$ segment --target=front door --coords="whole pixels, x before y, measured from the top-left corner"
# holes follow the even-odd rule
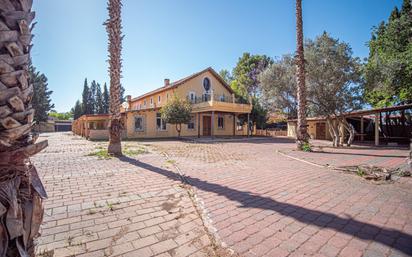
[[[316,123],[316,139],[325,140],[326,138],[326,127],[324,122],[320,122],[322,123]]]
[[[211,117],[209,116],[203,116],[203,136],[211,136]]]

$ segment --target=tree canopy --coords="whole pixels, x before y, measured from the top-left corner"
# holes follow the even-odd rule
[[[32,105],[35,111],[34,120],[37,122],[43,121],[47,121],[48,117],[48,113],[55,107],[51,100],[51,95],[54,91],[49,90],[48,87],[47,77],[43,74],[37,71],[35,67],[30,63],[29,70],[30,81],[33,85],[33,90],[34,92],[32,100]]]
[[[58,120],[68,120],[72,118],[73,118],[73,114],[70,110],[70,112],[62,112],[60,113],[53,111],[48,114],[49,117],[53,117],[57,119]]]
[[[410,0],[404,0],[400,11],[396,6],[393,10],[387,22],[381,22],[378,26],[374,28],[369,44],[369,56],[364,70],[365,78],[365,98],[368,103],[375,107],[381,107],[412,102],[412,29],[412,9]]]
[[[71,109],[74,115],[74,119],[76,119],[82,115],[87,114],[105,114],[109,113],[110,99],[109,91],[105,82],[103,86],[103,90],[102,92],[101,84],[93,80],[89,86],[88,82],[86,77],[84,82],[82,96],[82,101],[76,101],[75,106]],[[124,96],[125,89],[121,85],[120,96],[124,102],[125,101]]]
[[[191,119],[191,115],[192,107],[189,101],[182,99],[181,99],[176,96],[173,97],[173,98],[166,103],[166,105],[161,108],[161,116],[162,118],[166,123],[175,124],[178,135],[180,137],[181,128],[181,124],[185,124],[189,123]]]
[[[351,48],[348,44],[333,38],[325,32],[314,40],[307,40],[305,43],[306,74],[308,109],[308,115],[333,115],[362,108],[362,89],[361,64],[359,58],[353,57]],[[294,58],[290,55],[285,55],[265,70],[259,77],[262,84],[263,100],[267,106],[273,110],[280,110],[287,114],[290,118],[295,118],[297,102],[296,97],[296,81],[293,79],[295,75],[295,63]]]
[[[362,108],[362,87],[361,64],[359,58],[353,57],[351,48],[348,44],[333,38],[325,32],[314,40],[307,40],[305,43],[305,48],[307,100],[307,116],[324,116],[328,117],[337,116],[345,112],[356,110]],[[287,114],[289,118],[295,118],[297,106],[296,90],[297,86],[294,78],[295,70],[295,63],[294,58],[290,55],[285,55],[265,70],[259,77],[262,84],[263,100],[268,107],[274,111],[279,110]],[[349,132],[351,136],[354,132],[353,129],[343,118],[336,123],[329,126],[332,130],[330,132],[334,139],[334,143],[338,144],[339,137],[337,126],[344,126]]]

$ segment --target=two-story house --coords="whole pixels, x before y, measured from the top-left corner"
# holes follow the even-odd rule
[[[173,137],[178,135],[174,125],[167,124],[162,120],[160,112],[161,107],[170,99],[175,95],[180,98],[187,98],[192,104],[192,119],[190,123],[182,126],[181,136],[223,136],[246,135],[247,131],[242,124],[239,124],[238,115],[243,114],[250,114],[253,105],[246,103],[239,103],[236,99],[233,91],[227,83],[210,67],[180,80],[171,83],[169,79],[165,79],[162,87],[135,98],[129,97],[128,101],[129,107],[125,110],[123,110],[126,115],[127,138],[139,138],[146,137],[150,138],[159,137]]]
[[[187,136],[198,137],[205,136],[209,137],[214,136],[230,136],[247,135],[248,131],[247,126],[248,122],[240,122],[239,115],[243,115],[243,121],[247,120],[252,109],[249,98],[246,102],[238,101],[235,97],[234,92],[218,73],[210,67],[206,69],[174,82],[170,82],[170,79],[165,79],[163,86],[140,96],[133,98],[127,95],[127,104],[123,105],[121,110],[123,119],[125,124],[125,137],[130,138],[143,138],[174,137],[178,135],[174,125],[165,123],[161,117],[160,110],[162,106],[175,96],[186,99],[192,103],[192,119],[188,124],[182,125],[181,136]]]

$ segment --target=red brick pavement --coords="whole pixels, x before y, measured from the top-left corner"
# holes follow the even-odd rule
[[[337,167],[360,165],[370,165],[379,166],[387,168],[396,168],[404,166],[406,163],[406,159],[409,155],[409,151],[405,148],[372,147],[364,146],[358,146],[356,145],[351,147],[337,148],[332,148],[324,141],[317,140],[313,142],[315,146],[322,146],[320,147],[314,147],[314,152],[299,152],[292,149],[285,149],[285,153],[294,157],[296,157],[322,165],[329,165]]]
[[[189,183],[195,187],[198,195],[203,201],[218,235],[225,244],[244,256],[408,256],[412,254],[412,188],[399,188],[398,183],[379,185],[372,184],[355,176],[325,168],[320,168],[287,158],[277,153],[277,150],[289,151],[295,146],[285,139],[203,144],[168,142],[153,143],[159,150],[167,152],[186,176]]]
[[[45,204],[45,217],[42,229],[42,235],[39,239],[38,256],[47,256],[54,251],[54,257],[69,256],[91,257],[108,256],[134,256],[138,257],[151,256],[211,256],[210,239],[206,233],[201,220],[186,190],[182,185],[178,176],[172,171],[173,167],[160,155],[153,153],[139,155],[136,159],[130,158],[99,160],[94,156],[86,156],[100,147],[105,148],[106,143],[93,143],[65,133],[54,133],[41,135],[48,138],[50,146],[32,159],[39,171],[49,196]],[[137,143],[125,142],[132,145]]]

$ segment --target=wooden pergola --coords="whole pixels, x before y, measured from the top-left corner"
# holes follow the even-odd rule
[[[348,118],[360,117],[361,122],[359,123],[361,124],[360,131],[361,141],[363,141],[363,138],[365,134],[364,127],[364,117],[367,116],[374,116],[374,133],[375,131],[374,142],[377,147],[380,143],[380,133],[379,128],[381,124],[382,117],[382,113],[388,113],[396,111],[401,111],[402,115],[403,115],[403,119],[405,119],[404,111],[407,110],[412,110],[412,104],[407,104],[405,105],[393,106],[389,107],[379,108],[367,110],[363,110],[355,111],[343,114],[343,117]],[[409,133],[408,137],[411,138],[411,136]]]

